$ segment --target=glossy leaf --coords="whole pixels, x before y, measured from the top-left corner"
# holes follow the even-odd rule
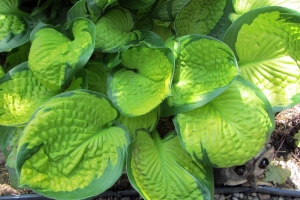
[[[227,89],[230,84],[239,73],[236,59],[234,54],[228,46],[222,42],[206,36],[196,34],[194,35],[184,36],[178,39],[180,44],[178,48],[179,49],[175,67],[174,78],[172,84],[172,96],[168,97],[166,101],[163,105],[163,115],[167,115],[167,116],[191,110],[206,104]]]
[[[8,126],[15,126],[25,124],[29,119],[35,110],[49,98],[59,93],[59,91],[54,91],[47,88],[37,79],[29,69],[27,63],[27,62],[19,65],[13,69],[3,76],[0,80],[0,124]]]
[[[262,92],[251,83],[239,77],[230,85],[228,89],[207,104],[194,110],[185,113],[181,113],[176,116],[174,120],[176,130],[178,133],[183,147],[186,151],[195,161],[207,163],[217,168],[229,167],[237,165],[241,165],[256,155],[263,147],[270,133],[273,131],[275,122],[271,106]]]
[[[128,148],[127,171],[129,180],[132,185],[144,199],[212,199],[214,191],[212,168],[202,163],[194,162],[187,155],[182,148],[176,133],[174,132],[170,133],[162,139],[160,137],[157,131],[155,130],[150,134],[144,130],[138,130],[134,141]]]
[[[117,52],[120,47],[127,44],[132,42],[141,40],[142,38],[141,32],[137,30],[133,30],[135,25],[133,17],[129,10],[122,8],[113,8],[106,12],[96,23],[96,29],[95,48],[100,51],[109,53],[113,52]]]
[[[224,9],[226,5],[227,0],[194,0],[192,1],[188,1],[180,11],[176,17],[175,24],[175,30],[178,36],[182,36],[192,34],[201,34],[206,35],[216,26],[218,22],[224,14]]]
[[[78,71],[83,68],[93,52],[94,48],[94,32],[95,26],[90,20],[79,18],[74,21],[71,29],[75,40],[72,41],[60,32],[53,28],[49,27],[45,27],[35,31],[31,38],[32,44],[29,54],[28,63],[35,76],[46,86],[51,89],[59,89],[67,83],[74,75]],[[50,41],[49,38],[53,38]]]
[[[159,120],[160,116],[160,106],[158,106],[158,107],[147,113],[143,115],[136,117],[127,117],[123,115],[121,115],[118,121],[126,127],[129,131],[131,138],[134,138],[136,130],[143,128],[144,129],[149,131],[150,133],[155,128]]]
[[[85,90],[74,90],[74,91],[63,93],[52,98],[40,107],[35,113],[25,128],[19,143],[17,155],[17,173],[20,179],[20,185],[25,186],[46,197],[58,199],[82,199],[99,194],[112,186],[122,173],[125,165],[126,149],[129,142],[129,135],[126,129],[122,126],[113,122],[119,117],[118,112],[106,97],[98,93]]]
[[[235,20],[239,17],[247,12],[248,12],[257,8],[259,8],[269,6],[278,6],[285,7],[291,9],[293,9],[299,11],[300,9],[300,1],[298,0],[253,0],[249,1],[241,0],[233,0],[233,5],[235,13],[233,13],[230,17],[233,21]]]
[[[174,59],[172,51],[167,48],[158,48],[150,47],[145,43],[141,42],[139,45],[130,47],[121,54],[122,64],[124,66],[113,70],[108,79],[108,95],[109,97],[122,114],[129,117],[143,115],[149,112],[159,105],[163,100],[171,94],[171,83],[173,75]]]
[[[238,60],[238,64],[242,75],[245,79],[249,80],[258,86],[265,94],[273,107],[274,113],[295,105],[300,102],[300,49],[298,48],[300,44],[300,20],[299,22],[300,13],[286,8],[278,7],[266,7],[256,9],[245,14],[233,23],[225,36],[224,40],[234,51]]]

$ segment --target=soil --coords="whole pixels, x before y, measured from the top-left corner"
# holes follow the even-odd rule
[[[279,162],[282,166],[287,168],[291,171],[291,175],[285,183],[280,185],[271,183],[266,183],[264,184],[278,188],[296,190],[300,190],[300,148],[296,146],[295,142],[294,135],[300,131],[300,103],[292,108],[275,114],[276,123],[276,127],[271,136],[269,145],[275,146],[275,153],[274,160]],[[0,195],[16,195],[32,193],[32,191],[25,189],[13,189],[10,185],[7,169],[5,167],[5,162],[3,156],[0,151]],[[249,194],[241,192],[240,193],[228,194],[216,194],[215,199],[268,199],[284,199],[286,197],[272,196],[268,194],[252,193]],[[127,178],[126,174],[123,174],[122,176],[110,190],[111,191],[133,190]],[[166,134],[171,130],[175,130],[171,120],[172,116],[167,118],[162,118],[158,125],[158,129],[162,136]],[[119,198],[115,196],[113,197],[99,197],[98,200],[111,199],[142,199],[139,196],[127,198]],[[292,199],[291,196],[285,199]],[[300,198],[293,198],[296,199],[300,199]]]

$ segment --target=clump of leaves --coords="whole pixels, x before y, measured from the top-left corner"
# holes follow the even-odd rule
[[[0,5],[0,50],[5,58],[0,80],[0,144],[6,158],[12,184],[17,187],[22,186],[27,187],[46,197],[61,199],[83,199],[97,195],[110,188],[120,176],[125,168],[132,186],[146,199],[178,199],[191,198],[212,199],[214,191],[212,167],[229,167],[242,164],[256,155],[267,141],[274,127],[274,113],[293,106],[300,102],[300,47],[300,13],[291,9],[300,7],[298,0],[286,3],[253,0],[251,4],[244,0],[237,1],[225,0],[195,0],[191,1],[171,0],[128,1],[118,0],[39,1],[1,0]],[[176,129],[162,138],[156,127],[160,117],[174,116],[173,121]]]

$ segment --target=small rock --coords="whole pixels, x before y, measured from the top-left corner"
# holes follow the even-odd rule
[[[231,194],[229,194],[225,196],[225,199],[231,199],[233,195]]]
[[[252,200],[254,198],[252,196],[248,195],[247,198],[248,200]]]
[[[286,200],[282,197],[279,197],[278,200]]]
[[[239,197],[241,195],[238,193],[233,193],[234,198],[235,197]]]
[[[253,200],[258,200],[260,199],[256,196],[257,197],[253,197]]]
[[[221,195],[219,194],[215,194],[214,196],[214,200],[219,200]]]
[[[242,193],[240,193],[239,196],[242,200],[244,198],[244,194]]]
[[[220,200],[225,200],[225,195],[222,194],[219,199]]]
[[[273,197],[270,199],[274,200],[278,200],[278,197]]]
[[[251,196],[256,197],[257,195],[257,193],[251,193]]]
[[[270,195],[268,194],[257,193],[258,196],[260,200],[269,200],[270,199]]]
[[[238,197],[234,196],[233,195],[232,200],[239,200]]]

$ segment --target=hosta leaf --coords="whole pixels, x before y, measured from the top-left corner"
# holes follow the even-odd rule
[[[237,62],[234,54],[228,46],[220,41],[214,39],[206,36],[196,34],[194,35],[184,36],[178,39],[180,40],[179,52],[176,61],[174,77],[172,84],[172,96],[168,97],[166,101],[163,105],[163,115],[170,115],[191,110],[201,106],[207,103],[224,91],[230,84],[238,74]]]
[[[158,35],[152,31],[145,30],[141,30],[142,33],[144,37],[144,40],[142,40],[150,46],[153,47],[165,47],[165,44],[163,39]]]
[[[72,41],[64,35],[53,28],[49,27],[43,27],[33,32],[31,40],[32,44],[30,49],[28,61],[30,69],[32,70],[34,74],[43,84],[51,89],[59,89],[67,83],[74,75],[78,71],[83,68],[93,52],[94,48],[94,32],[95,26],[91,21],[81,18],[77,18],[73,23],[71,30],[74,37]],[[50,41],[49,38],[53,38]]]
[[[100,51],[105,52],[117,52],[119,48],[131,42],[138,41],[142,39],[142,34],[137,30],[133,30],[134,26],[134,20],[132,15],[128,9],[122,8],[113,8],[105,13],[96,23],[96,29],[95,48]]]
[[[86,0],[87,4],[86,4],[91,18],[93,22],[97,21],[100,16],[110,7],[114,7],[113,6],[118,4],[117,1],[118,0]]]
[[[143,30],[141,29],[147,30],[151,30],[152,28],[153,20],[151,16],[151,13],[155,4],[151,4],[151,5],[138,9],[135,13],[136,25],[136,29]]]
[[[70,9],[67,14],[67,19],[70,24],[74,19],[75,19],[79,17],[83,17],[83,18],[88,16],[87,11],[86,5],[87,1],[88,0],[80,0],[75,4]]]
[[[131,117],[134,116],[144,115],[159,105],[165,98],[171,94],[171,83],[173,75],[174,59],[172,51],[168,48],[158,48],[150,47],[145,43],[143,42],[138,45],[130,47],[121,54],[122,63],[123,67],[113,70],[108,79],[108,96],[123,115]]]
[[[194,160],[204,162],[216,167],[229,167],[237,165],[241,165],[256,155],[263,147],[269,135],[274,127],[274,115],[271,106],[262,92],[251,83],[239,77],[230,85],[228,89],[207,104],[194,110],[184,113],[178,114],[174,120],[175,127],[179,135],[183,147],[186,151]]]
[[[176,17],[179,12],[183,7],[189,0],[160,0],[158,4],[153,11],[151,16],[156,19],[158,19],[164,21],[174,21]]]
[[[0,13],[0,52],[7,51],[16,47],[20,46],[29,41],[30,35],[31,32],[34,26],[34,21],[30,18],[22,17],[11,15],[1,15]]]
[[[232,0],[226,0],[226,4],[223,10],[223,14],[222,16],[216,25],[207,35],[212,37],[216,39],[222,40],[227,30],[230,26],[232,23],[232,22],[228,16],[233,12]]]
[[[154,130],[151,136],[146,130],[137,130],[135,141],[128,146],[127,171],[128,177],[132,185],[144,199],[212,199],[214,190],[212,168],[204,164],[192,161],[184,151],[181,146],[178,138],[175,132],[170,133],[162,139],[160,137],[156,130]]]
[[[156,126],[158,121],[160,117],[160,106],[158,106],[158,107],[147,113],[143,115],[136,117],[127,117],[123,115],[121,115],[118,121],[126,127],[129,131],[131,138],[134,138],[135,136],[135,131],[142,128],[147,130],[151,132]]]
[[[107,85],[107,80],[109,72],[104,69],[102,62],[98,61],[89,61],[86,65],[83,70],[87,72],[87,75],[88,89],[94,91],[107,95],[106,89]]]
[[[227,0],[194,0],[192,1],[188,1],[180,11],[177,16],[175,22],[175,30],[178,36],[182,36],[192,34],[201,34],[206,35],[216,26],[218,22],[224,14],[224,9],[226,5]]]
[[[87,0],[88,4],[93,1],[93,3],[94,3],[102,10],[104,10],[108,7],[112,5],[116,2],[118,1],[116,0]]]
[[[249,80],[255,84],[264,92],[271,104],[275,112],[291,107],[300,102],[300,49],[298,48],[300,44],[300,20],[299,22],[300,13],[286,8],[278,7],[266,7],[256,9],[248,12],[241,17],[232,24],[224,38],[224,42],[228,44],[235,52],[238,60],[238,64],[242,75],[245,79]]]
[[[17,172],[20,179],[20,185],[25,186],[44,196],[57,199],[83,199],[100,193],[112,186],[122,173],[125,165],[126,149],[129,142],[129,135],[127,131],[124,127],[114,123],[114,120],[118,118],[118,112],[107,98],[99,93],[93,92],[86,90],[74,90],[53,97],[37,110],[25,128],[19,143],[17,155]]]
[[[161,22],[157,20],[153,20],[154,22],[153,26],[152,31],[158,35],[163,41],[165,41],[169,38],[175,35],[175,33],[173,29],[170,27],[172,26],[171,23],[167,22],[167,24],[162,24],[158,22]]]
[[[10,15],[25,16],[29,16],[29,14],[22,11],[18,9],[20,3],[19,0],[1,0],[0,3],[0,15]]]
[[[31,44],[32,43],[28,42],[23,45],[18,47],[11,50],[6,57],[5,64],[5,70],[8,71],[12,69],[14,67],[22,63],[27,61],[28,59],[29,52]]]
[[[16,156],[18,144],[19,139],[23,130],[23,128],[10,127],[4,126],[0,126],[0,149],[3,153],[5,158],[5,165],[8,170],[10,183],[14,188],[18,188],[18,180],[16,172]]]
[[[300,9],[300,4],[299,0],[253,0],[249,1],[241,0],[233,0],[233,5],[235,13],[231,17],[232,20],[233,18],[233,21],[242,15],[251,10],[253,10],[257,8],[269,6],[280,6],[292,9],[299,11]]]
[[[70,82],[70,84],[66,91],[64,92],[80,89],[88,89],[87,74],[87,72],[83,70],[80,70],[80,71],[76,73]]]
[[[27,63],[27,62],[19,65],[13,69],[3,76],[0,80],[0,124],[8,126],[15,126],[25,124],[29,119],[35,110],[48,99],[59,93],[59,91],[55,91],[47,89],[33,74],[29,69]]]
[[[119,4],[125,7],[133,9],[139,9],[150,5],[154,3],[156,1],[154,0],[118,0]]]

